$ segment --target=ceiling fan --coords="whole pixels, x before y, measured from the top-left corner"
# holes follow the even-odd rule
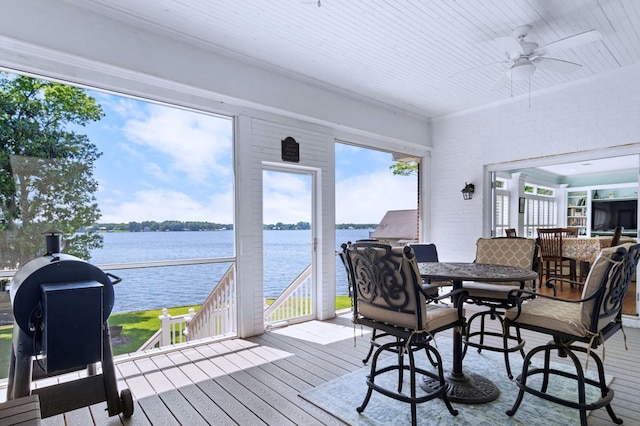
[[[601,33],[595,29],[570,36],[553,42],[541,47],[536,43],[525,39],[532,27],[528,24],[514,29],[511,37],[500,37],[496,40],[500,47],[506,54],[509,66],[498,79],[494,85],[493,90],[498,90],[512,80],[529,79],[538,66],[551,71],[563,73],[570,73],[578,70],[583,65],[546,56],[552,55],[559,51],[573,48],[585,44],[603,39]]]

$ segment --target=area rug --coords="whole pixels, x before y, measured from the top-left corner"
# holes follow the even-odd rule
[[[465,371],[473,371],[493,381],[500,390],[500,397],[491,403],[474,405],[452,403],[460,413],[453,418],[441,400],[437,399],[418,405],[417,409],[418,425],[484,425],[488,426],[505,425],[554,425],[565,426],[579,424],[579,412],[541,399],[527,393],[515,415],[510,417],[506,415],[506,411],[511,408],[517,396],[518,388],[514,381],[509,380],[505,370],[502,354],[484,351],[481,355],[474,350],[468,352],[464,360]],[[367,388],[365,381],[370,371],[368,366],[300,394],[303,398],[348,424],[353,425],[398,425],[411,423],[409,404],[397,401],[374,392],[363,414],[357,413],[356,409],[364,399]],[[557,395],[577,395],[577,389],[569,379],[560,378],[549,385],[550,391]],[[450,351],[442,348],[451,348],[451,339],[437,340],[446,370],[451,368]],[[517,354],[511,354],[512,370],[517,377],[522,367],[522,358]],[[424,353],[418,353],[416,357],[420,366],[430,369]],[[389,380],[388,386],[392,389],[396,387],[390,382],[397,379],[397,375],[391,377],[377,376],[376,381]],[[587,400],[593,401],[598,398],[598,390],[588,388]],[[590,365],[586,375],[595,378],[595,368]],[[606,380],[610,383],[614,378],[608,375]],[[407,379],[404,389],[409,389],[409,384]],[[559,368],[559,364],[553,363],[552,367]],[[529,379],[527,383],[535,383],[534,379]],[[391,362],[391,358],[382,362]]]

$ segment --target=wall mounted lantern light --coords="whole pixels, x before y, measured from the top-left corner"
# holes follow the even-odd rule
[[[475,188],[474,189],[474,184],[465,182],[465,187],[461,190],[464,200],[471,200],[473,196]]]

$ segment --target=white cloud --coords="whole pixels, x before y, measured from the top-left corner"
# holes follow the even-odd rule
[[[298,175],[290,173],[270,172],[265,172],[263,175],[263,221],[267,224],[274,224],[279,222],[286,223],[311,222],[311,177],[306,175]]]
[[[417,181],[415,176],[394,176],[389,170],[385,169],[349,178],[336,183],[336,223],[379,223],[387,211],[393,210],[417,209]]]
[[[140,221],[152,220],[160,222],[166,220],[195,221],[204,221],[222,223],[233,223],[233,198],[231,192],[216,194],[203,202],[196,200],[183,192],[159,189],[158,190],[140,191],[132,193],[129,201],[114,203],[107,202],[101,205],[102,214],[101,223],[126,223],[132,221],[142,222]]]
[[[150,104],[147,109],[148,113],[144,118],[129,119],[123,126],[123,131],[128,140],[134,143],[152,148],[157,151],[167,159],[171,169],[185,173],[193,180],[197,182],[205,182],[212,175],[229,176],[231,172],[228,161],[233,134],[232,129],[232,121],[189,111]]]

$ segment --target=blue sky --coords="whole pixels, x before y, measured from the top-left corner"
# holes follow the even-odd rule
[[[102,106],[106,115],[101,121],[82,129],[103,154],[96,164],[95,176],[99,184],[99,190],[96,195],[102,215],[101,223],[152,220],[188,220],[233,223],[232,120],[224,117],[203,114],[107,94],[89,91]],[[416,208],[416,177],[393,176],[388,166],[392,163],[391,154],[338,143],[336,149],[336,223],[378,223],[386,211]],[[307,177],[285,173],[265,173],[264,178],[265,206],[264,223],[310,221],[309,212],[310,199],[308,195],[310,181]]]

